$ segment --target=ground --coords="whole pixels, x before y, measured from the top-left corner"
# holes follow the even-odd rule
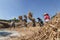
[[[55,16],[53,16],[55,17],[48,22],[49,23],[44,23],[44,26],[40,27],[41,26],[31,27],[33,26],[25,27],[18,27],[18,26],[15,28],[11,27],[13,28],[4,28],[6,29],[1,28],[4,30],[8,30],[12,32],[13,31],[17,31],[13,33],[16,33],[12,36],[4,37],[1,39],[6,40],[60,40],[60,13],[58,14]],[[0,36],[0,38],[1,38],[1,37]]]

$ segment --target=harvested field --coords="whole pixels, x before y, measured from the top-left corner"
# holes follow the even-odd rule
[[[12,40],[60,40],[60,14],[58,14],[49,22],[44,24],[44,26],[42,27],[36,26],[38,27],[25,27],[17,28],[19,27],[13,28],[7,28],[7,30],[13,31],[17,31],[19,34],[20,35],[15,37],[13,36],[12,38],[12,36],[7,39]]]

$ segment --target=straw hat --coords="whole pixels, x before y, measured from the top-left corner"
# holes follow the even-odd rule
[[[44,13],[44,15],[48,15],[48,13]]]

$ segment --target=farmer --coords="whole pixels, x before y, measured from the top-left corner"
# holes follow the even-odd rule
[[[38,18],[38,22],[40,26],[43,26],[44,24],[42,20],[42,18],[41,20],[38,16],[37,20]]]
[[[28,16],[24,15],[24,19],[27,24],[27,17]]]
[[[28,15],[29,20],[33,21],[32,22],[32,26],[35,27],[36,26],[35,22],[36,24],[35,18],[33,18],[33,16],[31,12],[29,12]]]
[[[35,21],[36,23],[35,18],[32,18],[32,24],[33,22],[32,26],[35,27],[36,26]]]
[[[24,20],[23,18],[24,24],[24,26],[28,27],[27,26],[27,17],[28,16],[24,15]]]
[[[45,22],[48,22],[50,19],[50,17],[48,13],[44,13],[44,18]]]

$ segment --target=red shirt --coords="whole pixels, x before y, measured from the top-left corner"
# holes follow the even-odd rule
[[[50,16],[48,15],[44,15],[44,20],[49,19],[50,21]]]

